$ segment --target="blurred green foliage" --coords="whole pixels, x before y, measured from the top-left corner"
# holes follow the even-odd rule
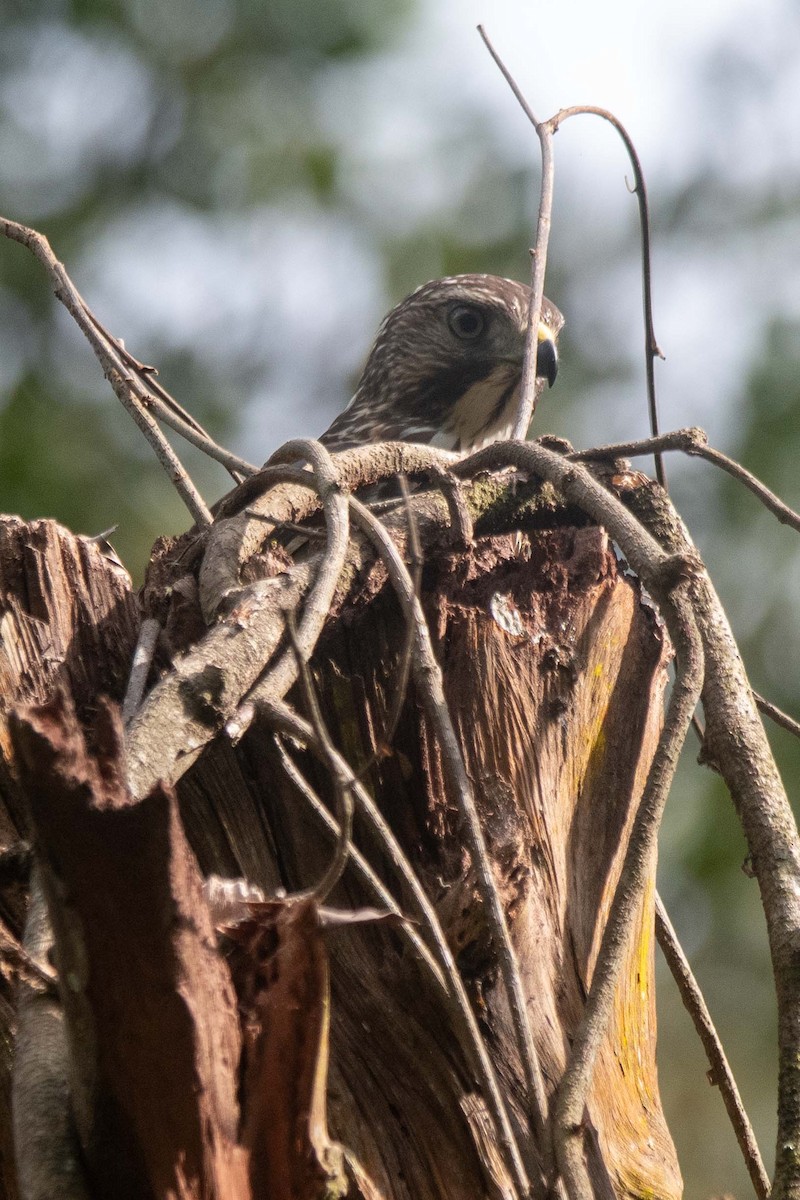
[[[158,365],[162,382],[217,436],[257,462],[290,434],[314,434],[343,403],[382,310],[424,279],[468,269],[527,277],[534,180],[465,93],[461,110],[424,105],[412,119],[390,103],[397,73],[413,69],[397,50],[421,10],[413,0],[124,0],[0,0],[0,192],[4,214],[43,230],[99,316],[139,356]],[[187,517],[32,258],[19,245],[0,245],[0,510],[56,517],[79,532],[97,533],[115,525],[118,552],[138,578],[156,536],[186,527]],[[740,871],[746,850],[732,806],[715,776],[696,767],[690,746],[666,817],[660,887],[705,986],[770,1164],[774,1134],[775,1030],[768,956],[756,885]],[[581,442],[644,433],[636,230],[632,214],[608,232],[585,194],[559,192],[548,291],[567,313],[559,386],[539,416],[545,427]],[[786,238],[800,219],[800,201],[784,175],[736,181],[716,167],[724,148],[682,179],[662,169],[654,186],[656,285],[679,292],[676,345],[698,394],[684,397],[690,421],[704,424],[704,373],[720,333],[702,296],[692,311],[687,278],[721,276],[715,302],[724,302],[725,271],[747,272],[770,238]],[[714,573],[756,686],[799,716],[797,609],[800,569],[794,534],[779,527],[739,485],[696,462],[669,465],[678,503]],[[776,270],[754,290],[747,337],[753,366],[731,385],[726,408],[709,413],[715,440],[794,504],[800,504],[800,329],[786,313]],[[691,1195],[749,1190],[717,1093],[704,1082],[705,1062],[668,979],[660,983],[662,1089]],[[209,500],[226,490],[225,474],[190,452],[187,465]],[[785,778],[793,785],[800,768],[796,741],[771,730]],[[705,86],[723,95],[728,58],[717,55]]]

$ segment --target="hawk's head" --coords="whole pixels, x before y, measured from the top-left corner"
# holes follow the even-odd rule
[[[350,406],[334,420],[321,440],[334,450],[370,442],[397,440],[432,444],[446,449],[467,451],[510,435],[517,411],[531,289],[522,284],[494,276],[473,274],[438,279],[422,286],[389,313],[382,323]],[[545,298],[538,332],[537,389],[554,382],[557,369],[556,339],[564,321],[558,309]]]

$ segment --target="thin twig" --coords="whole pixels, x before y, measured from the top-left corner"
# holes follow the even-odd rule
[[[547,1100],[542,1073],[531,1031],[516,955],[488,855],[472,788],[443,691],[441,671],[435,657],[425,616],[406,567],[386,529],[363,504],[350,496],[351,516],[381,556],[404,612],[414,614],[415,642],[412,664],[415,683],[427,715],[437,732],[445,778],[464,822],[467,841],[499,962],[510,1009],[524,1074],[530,1116],[541,1150],[545,1151],[544,1134],[547,1117]]]
[[[408,689],[415,638],[414,625],[408,614],[406,622],[406,636],[400,659],[400,671],[390,711],[382,737],[382,744],[377,746],[364,763],[359,766],[356,775],[362,780],[392,743],[400,720]],[[409,555],[414,592],[419,597],[423,563],[423,558],[416,519],[410,501],[410,495],[405,475],[400,475],[398,479],[406,513]]]
[[[755,494],[780,523],[788,525],[800,533],[800,515],[788,506],[759,480],[738,463],[719,451],[710,447],[689,450],[688,453],[695,454],[714,464],[735,478]]]
[[[658,436],[659,426],[654,367],[655,359],[664,357],[655,335],[652,311],[652,268],[649,208],[645,178],[639,157],[629,133],[618,119],[608,110],[595,106],[571,106],[559,111],[549,122],[554,133],[567,118],[577,115],[593,115],[601,117],[612,125],[624,143],[634,175],[634,191],[638,202],[640,226],[642,271],[642,287],[645,333],[645,354],[648,406],[651,432],[654,437]],[[663,488],[667,488],[666,474],[663,459],[659,451],[654,451],[656,478]]]
[[[141,379],[147,381],[148,389],[156,390],[163,395],[165,404],[172,408],[175,419],[202,436],[208,436],[202,425],[156,382],[157,369],[138,360],[127,348],[121,339],[114,337],[91,310],[82,297],[80,297],[81,307],[101,338],[116,350],[124,364]]]
[[[608,445],[566,455],[571,461],[588,461],[612,458],[634,457],[659,451],[678,451],[694,457],[699,457],[719,467],[747,487],[778,520],[800,532],[800,515],[786,504],[755,476],[730,457],[708,445],[706,432],[697,427],[689,427],[647,439]]]
[[[131,670],[122,706],[122,716],[123,724],[127,725],[135,714],[141,703],[161,630],[161,623],[153,618],[146,618],[142,621],[132,662]]]
[[[151,387],[142,401],[159,419],[169,426],[185,440],[200,450],[208,457],[220,463],[229,473],[237,484],[244,477],[249,477],[256,474],[259,468],[216,442],[206,432],[198,433],[190,426],[186,426],[182,421],[170,408],[161,397],[161,393],[168,395],[162,388],[157,394]]]
[[[753,1129],[746,1113],[732,1072],[702,993],[659,894],[656,894],[655,923],[657,939],[711,1065],[710,1082],[718,1086],[756,1194],[760,1200],[767,1200],[770,1190],[769,1178],[764,1167]]]
[[[658,436],[602,445],[579,451],[571,450],[564,456],[573,461],[589,461],[642,456],[661,451],[682,451],[695,454],[707,441],[707,436],[701,428],[691,427],[660,434]]]
[[[306,802],[317,820],[325,829],[331,838],[338,843],[341,837],[340,827],[288,753],[279,735],[275,733],[274,737],[283,770],[295,788]],[[376,904],[402,918],[404,914],[394,898],[356,846],[351,844],[349,859],[361,882]],[[435,979],[440,990],[447,993],[448,985],[444,972],[429,948],[417,932],[414,925],[404,918],[399,928],[401,933],[408,941],[416,958],[423,961]]]
[[[496,1125],[499,1140],[521,1197],[529,1196],[530,1185],[491,1058],[488,1053],[456,964],[435,910],[392,831],[362,784],[353,778],[352,794],[361,814],[365,817],[381,848],[402,882],[408,889],[417,911],[421,927],[430,937],[433,950],[443,970],[448,986],[443,996],[461,1044],[468,1055]],[[323,762],[328,761],[317,741],[313,727],[284,702],[265,699],[259,704],[259,711],[276,729],[305,745]],[[334,750],[337,769],[346,777],[353,775],[344,757]]]
[[[325,757],[327,768],[334,782],[339,833],[335,854],[325,873],[314,888],[314,896],[319,904],[323,904],[341,878],[346,866],[351,847],[354,802],[352,795],[353,778],[338,769],[339,758],[336,753],[320,708],[308,660],[308,652],[300,645],[294,614],[290,609],[286,614],[287,631],[298,667],[300,682],[309,719],[316,736],[316,741]]]
[[[309,541],[324,541],[328,538],[325,529],[306,526],[299,523],[279,519],[263,512],[250,508],[243,510],[248,517],[276,528],[301,535]]]
[[[61,263],[56,258],[46,238],[36,231],[0,216],[0,233],[28,249],[46,269],[54,284],[55,295],[66,308],[86,337],[115,393],[143,433],[195,521],[199,525],[210,525],[213,519],[209,510],[175,452],[148,411],[149,392],[145,384],[132,373],[117,344],[100,332],[95,319]]]
[[[536,404],[538,333],[544,293],[544,284],[553,202],[554,180],[554,162],[552,140],[554,130],[548,122],[539,122],[515,80],[493,45],[482,25],[478,25],[478,31],[489,52],[535,130],[540,143],[542,166],[542,176],[535,248],[532,252],[531,277],[531,292],[528,316],[528,324],[518,410],[511,436],[517,440],[526,440]]]
[[[111,334],[81,298],[81,302],[88,317],[98,332],[118,353],[121,359],[142,384],[146,392],[140,399],[161,420],[186,440],[225,467],[238,483],[243,476],[255,474],[258,468],[216,443],[205,429],[156,379],[157,369],[144,364],[127,349],[122,341]]]
[[[753,696],[757,706],[761,712],[768,716],[777,724],[795,736],[800,738],[800,723],[757,692],[753,691]]]
[[[350,536],[347,498],[340,489],[337,471],[330,454],[324,446],[313,440],[299,439],[288,443],[282,449],[286,456],[304,459],[312,466],[312,472],[300,472],[312,480],[322,503],[328,541],[316,578],[307,598],[296,634],[297,643],[302,660],[309,658],[330,612],[330,608],[346,557]],[[298,675],[297,655],[291,649],[257,682],[248,697],[251,704],[258,705],[262,696],[284,696]]]

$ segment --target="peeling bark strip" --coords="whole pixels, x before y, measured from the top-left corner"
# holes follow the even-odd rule
[[[139,1198],[152,1195],[247,1200],[246,1156],[235,1145],[238,1121],[237,1088],[240,1037],[236,1004],[229,974],[217,952],[214,933],[203,897],[201,877],[180,825],[175,798],[160,789],[133,805],[123,783],[122,731],[107,708],[96,726],[96,757],[88,755],[74,712],[61,693],[48,703],[12,717],[11,730],[22,785],[30,801],[44,888],[55,933],[55,951],[70,1045],[72,1107],[93,1186],[106,1196]]]

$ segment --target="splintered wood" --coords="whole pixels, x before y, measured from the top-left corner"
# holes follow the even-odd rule
[[[602,530],[592,527],[537,532],[521,557],[513,537],[484,538],[473,552],[428,563],[423,596],[452,713],[478,798],[486,841],[519,958],[536,1045],[550,1092],[558,1082],[581,1013],[626,841],[660,729],[669,648],[654,612],[620,568]],[[334,1071],[338,1135],[354,1147],[390,1196],[471,1196],[478,1172],[488,1173],[476,1140],[467,1148],[451,1096],[469,1088],[460,1051],[435,1011],[435,1000],[395,941],[375,930],[338,946],[332,964]],[[370,788],[434,901],[522,1129],[522,1077],[503,990],[454,802],[444,787],[436,738],[411,696],[389,756],[380,755],[369,775]],[[660,1104],[656,1073],[653,962],[653,879],[617,995],[614,1018],[596,1072],[585,1129],[586,1153],[598,1196],[680,1195],[680,1174]],[[396,682],[403,632],[395,600],[386,590],[375,599],[365,587],[369,600],[346,607],[315,658],[319,691],[330,730],[356,768],[380,745]],[[289,788],[281,786],[281,802],[273,807],[273,832],[293,888],[309,884],[324,861],[308,854],[310,829]],[[264,782],[279,777],[263,746],[249,739],[244,751]],[[396,1165],[387,1149],[402,1143],[405,1190],[397,1189]],[[360,893],[345,881],[339,903],[361,903]],[[324,775],[310,762],[304,767],[324,790]]]
[[[269,720],[259,715],[235,747],[218,722],[174,774],[177,798],[161,785],[142,798],[125,785],[124,734],[102,696],[120,701],[133,652],[139,615],[126,574],[99,546],[44,521],[27,525],[11,517],[0,528],[0,829],[5,847],[33,831],[62,989],[46,1001],[64,1012],[69,1065],[69,1114],[91,1173],[86,1194],[168,1195],[285,1200],[413,1200],[522,1199],[486,1098],[437,974],[396,922],[335,920],[324,930],[313,896],[291,897],[324,877],[336,840],[310,802],[315,790],[335,813],[330,770],[285,736],[281,742],[311,785],[304,794],[286,772]],[[519,965],[528,1014],[548,1097],[558,1084],[583,1007],[632,821],[660,730],[669,645],[652,607],[616,558],[604,532],[565,509],[527,534],[485,533],[466,547],[421,521],[425,559],[422,599]],[[406,628],[384,571],[361,545],[310,664],[323,715],[334,744],[356,771],[375,755],[363,781],[429,896],[467,989],[537,1200],[553,1184],[551,1151],[531,1130],[520,1059],[494,945],[455,801],[444,781],[437,736],[411,685],[390,747],[384,737],[402,670]],[[653,939],[655,863],[584,1116],[584,1150],[597,1200],[650,1195],[669,1200],[681,1194],[680,1175],[660,1105],[655,1062]],[[196,598],[198,559],[179,545],[160,600],[181,608],[182,650],[217,673],[216,648],[231,640],[222,621],[205,633]],[[200,880],[210,872],[242,878],[274,900],[221,940],[211,923]],[[9,1096],[14,987],[0,977],[0,1164],[5,1195],[16,1200]],[[417,922],[420,904],[356,805],[355,846],[402,911]],[[347,915],[376,903],[352,858],[327,904]],[[24,904],[19,884],[2,880],[3,936],[19,944]],[[262,569],[290,573],[296,568],[262,548]],[[287,698],[302,710],[297,688]]]

